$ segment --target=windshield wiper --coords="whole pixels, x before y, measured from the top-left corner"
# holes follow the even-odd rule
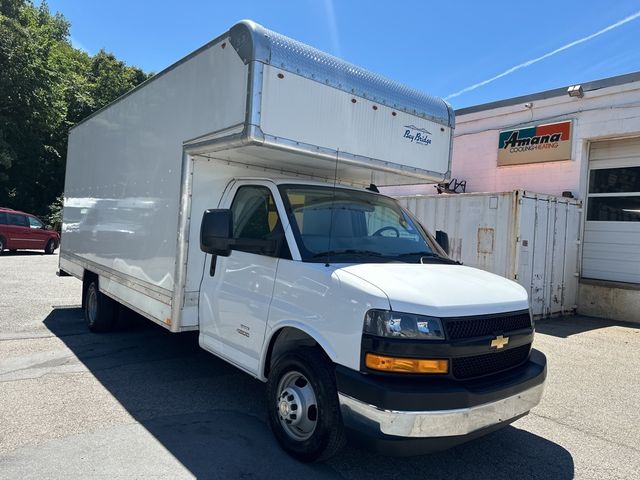
[[[418,251],[416,252],[412,252],[404,253],[397,256],[400,258],[415,256],[420,256],[421,259],[426,258],[441,261],[448,263],[456,264],[460,262],[441,256],[433,252]]]
[[[383,255],[378,252],[368,250],[350,249],[345,249],[343,250],[334,250],[316,253],[317,254],[312,255],[312,258],[328,257],[340,255],[367,256],[373,256],[380,257]]]
[[[417,251],[415,252],[410,252],[404,253],[397,255],[400,257],[417,256],[426,257],[430,257],[445,258],[433,252],[421,251]]]

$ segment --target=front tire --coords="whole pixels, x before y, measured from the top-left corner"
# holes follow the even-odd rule
[[[116,313],[117,313],[115,301],[105,295],[99,291],[97,279],[94,279],[89,281],[85,294],[84,309],[84,315],[85,321],[90,331],[95,332],[105,332],[113,330],[116,322]]]
[[[6,244],[4,238],[0,236],[0,254],[2,254],[6,246]]]
[[[44,253],[48,255],[52,255],[55,251],[56,248],[55,241],[52,239],[47,242],[47,243],[44,250]]]
[[[288,353],[277,359],[268,379],[267,388],[267,401],[269,421],[273,432],[282,448],[297,459],[306,462],[325,460],[336,454],[347,443],[339,404],[333,365],[321,351],[311,347],[302,347]]]

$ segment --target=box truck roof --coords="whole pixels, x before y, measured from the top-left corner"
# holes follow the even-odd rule
[[[146,138],[148,147],[134,156],[137,163],[154,149],[169,154],[169,148],[182,147],[186,153],[293,176],[303,176],[361,185],[389,185],[439,181],[449,176],[454,112],[445,101],[392,81],[265,28],[251,21],[245,20],[233,26],[229,31],[152,78],[73,127],[71,143],[81,142],[95,150],[97,138],[109,138],[109,144],[131,144],[133,134]]]
[[[454,114],[449,104],[443,100],[361,68],[329,54],[268,29],[250,20],[244,20],[233,26],[229,32],[230,41],[245,63],[256,61],[277,67],[281,69],[316,81],[320,81],[340,90],[366,98],[451,127],[454,127]]]
[[[266,64],[274,65],[284,70],[316,80],[320,79],[335,88],[382,103],[453,128],[455,124],[455,117],[453,109],[450,104],[443,100],[374,73],[300,42],[268,29],[251,20],[241,20],[229,30],[158,73],[109,104],[85,118],[72,127],[71,130],[110,106],[165,74],[212,46],[227,38],[246,64],[253,60]]]

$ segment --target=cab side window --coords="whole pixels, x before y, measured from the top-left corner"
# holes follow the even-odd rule
[[[25,216],[20,214],[8,214],[8,220],[9,220],[8,224],[11,225],[17,226],[26,227],[29,225]]]
[[[4,225],[8,224],[7,214],[4,212],[0,212],[0,225]]]
[[[265,186],[242,186],[237,191],[231,206],[233,221],[233,236],[237,239],[260,240],[271,240],[278,241],[281,247],[278,256],[282,258],[292,258],[285,239],[284,232],[271,191]],[[255,253],[248,249],[236,248],[249,253]]]
[[[44,224],[34,217],[28,217],[28,220],[30,228],[35,229],[42,229]]]

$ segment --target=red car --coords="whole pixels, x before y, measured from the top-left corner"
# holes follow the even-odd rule
[[[32,249],[41,249],[47,254],[53,254],[60,242],[60,237],[57,232],[46,227],[41,220],[34,216],[20,211],[0,207],[0,254],[5,250]]]

